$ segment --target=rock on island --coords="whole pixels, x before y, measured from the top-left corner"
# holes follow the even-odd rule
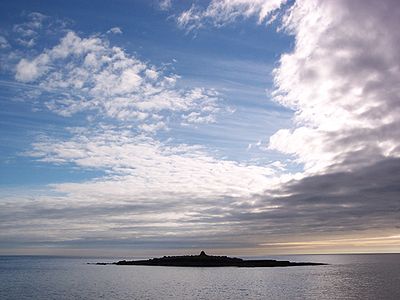
[[[95,263],[101,265],[109,264],[118,265],[136,265],[159,266],[191,267],[277,267],[300,266],[304,266],[327,265],[323,263],[301,262],[296,262],[272,260],[245,260],[240,258],[223,256],[218,256],[208,255],[203,251],[198,255],[172,256],[166,256],[159,258],[154,258],[146,260],[140,260],[130,261],[124,260],[112,263]]]

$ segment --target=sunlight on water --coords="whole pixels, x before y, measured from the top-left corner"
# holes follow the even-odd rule
[[[102,259],[38,257],[14,257],[6,256],[0,257],[0,299],[400,299],[400,254],[388,254],[386,255],[329,255],[287,256],[283,258],[295,261],[327,262],[332,264],[327,266],[318,266],[275,268],[191,268],[134,266],[108,266],[86,265],[87,261],[100,261]]]

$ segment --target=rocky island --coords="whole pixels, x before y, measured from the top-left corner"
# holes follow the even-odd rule
[[[272,260],[244,260],[240,258],[223,256],[218,256],[208,255],[203,251],[198,255],[172,256],[166,256],[159,258],[155,258],[144,260],[128,261],[124,260],[112,263],[95,263],[101,265],[111,264],[116,265],[136,265],[159,266],[191,267],[277,267],[300,266],[327,265],[323,263],[299,262],[282,261]]]

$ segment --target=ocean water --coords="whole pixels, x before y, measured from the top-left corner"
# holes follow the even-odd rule
[[[119,266],[109,265],[105,266],[89,265],[86,262],[113,261],[116,259],[52,257],[0,256],[0,299],[161,299],[332,299],[400,299],[400,254],[368,255],[320,255],[268,257],[296,261],[325,262],[331,264],[326,266],[313,266],[270,268],[189,268],[142,266]]]

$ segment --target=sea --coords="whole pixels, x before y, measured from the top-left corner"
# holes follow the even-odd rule
[[[0,300],[13,299],[19,300],[26,299],[319,299],[369,299],[373,300],[386,299],[400,300],[400,254],[353,254],[351,255],[309,255],[256,257],[305,262],[322,262],[330,265],[263,268],[238,268],[234,267],[206,268],[141,266],[92,265],[87,262],[111,262],[120,258],[93,258],[34,256],[0,256]]]

